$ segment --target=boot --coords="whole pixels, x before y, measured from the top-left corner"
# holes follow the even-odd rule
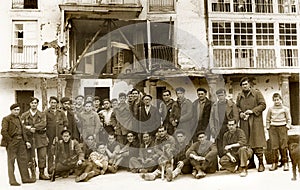
[[[269,170],[272,171],[277,170],[278,166],[278,164],[276,163],[272,163],[271,169],[270,167]]]
[[[34,180],[36,180],[36,171],[35,166],[31,166],[30,168],[31,174],[31,178]]]
[[[46,176],[44,173],[44,168],[40,168],[39,171],[40,171],[39,178],[41,180],[50,180],[50,177]]]
[[[284,163],[283,168],[284,171],[289,171],[289,168],[288,163]]]
[[[259,156],[259,163],[258,172],[263,172],[265,169],[263,162],[263,155]]]
[[[167,168],[166,171],[166,178],[168,182],[169,182],[173,180],[173,173],[172,168]]]
[[[173,179],[175,179],[180,173],[181,175],[181,169],[180,168],[176,168],[172,173],[173,175]]]
[[[240,177],[246,177],[247,175],[247,169],[244,167],[243,166],[241,173],[240,172]]]
[[[144,180],[149,181],[154,181],[156,178],[160,173],[160,172],[157,168],[154,172],[150,173],[145,173],[141,174],[141,176]]]
[[[254,154],[253,154],[249,161],[249,163],[247,167],[249,169],[257,168],[256,167],[254,160]]]

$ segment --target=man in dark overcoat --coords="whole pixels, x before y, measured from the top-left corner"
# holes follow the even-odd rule
[[[1,142],[1,146],[6,147],[7,155],[8,172],[9,182],[11,186],[21,186],[16,180],[14,173],[14,169],[15,160],[17,160],[22,182],[25,183],[34,183],[36,180],[31,179],[29,175],[28,168],[27,164],[28,164],[26,149],[31,147],[25,132],[24,131],[24,127],[19,116],[20,112],[20,108],[19,104],[14,104],[10,106],[11,114],[3,118],[2,123],[1,135],[3,136]]]

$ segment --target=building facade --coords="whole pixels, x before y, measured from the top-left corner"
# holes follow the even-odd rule
[[[295,0],[153,0],[65,0],[53,1],[31,0],[8,0],[1,8],[6,15],[4,25],[3,36],[8,36],[4,40],[3,50],[5,57],[1,57],[2,65],[0,66],[1,78],[0,87],[7,89],[7,93],[2,93],[3,106],[0,111],[6,113],[10,104],[33,94],[42,100],[41,108],[47,106],[47,98],[52,95],[74,97],[79,94],[86,95],[97,95],[103,98],[116,98],[119,92],[127,92],[134,87],[156,98],[154,103],[159,103],[163,89],[170,89],[175,97],[174,88],[181,86],[186,88],[186,96],[192,100],[196,100],[196,89],[201,86],[210,89],[209,97],[216,100],[214,93],[217,88],[225,87],[233,101],[240,90],[239,81],[242,77],[247,76],[253,79],[256,88],[260,89],[265,96],[268,106],[272,105],[271,97],[274,92],[279,92],[283,95],[285,104],[291,107],[294,125],[298,125],[300,121],[299,116],[299,42],[300,21],[299,2]]]

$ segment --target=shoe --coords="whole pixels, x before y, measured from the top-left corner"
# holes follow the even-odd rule
[[[138,169],[134,168],[134,169],[129,170],[133,173],[138,173]]]
[[[202,178],[206,176],[206,173],[201,170],[200,169],[196,175],[197,180],[198,179]]]
[[[112,173],[116,173],[117,171],[117,167],[114,165],[109,165],[108,167],[108,171]]]
[[[173,179],[173,173],[171,168],[167,168],[166,171],[166,178],[168,182],[171,182]]]
[[[284,163],[283,167],[283,171],[289,171],[289,168],[288,163]]]
[[[197,171],[194,169],[192,173],[192,174],[196,179]]]
[[[236,165],[233,171],[231,172],[233,173],[237,173],[235,172],[239,171],[239,165]]]
[[[248,169],[252,169],[257,167],[256,166],[254,162],[250,162],[247,167]]]
[[[12,186],[21,186],[21,184],[17,182],[13,182],[9,184]]]
[[[265,168],[263,164],[259,164],[258,171],[258,172],[262,172],[266,169]]]
[[[23,181],[24,185],[26,183],[35,183],[37,181],[34,179],[31,179]]]
[[[247,175],[247,170],[244,168],[242,168],[242,170],[240,174],[240,177],[246,177]]]
[[[80,182],[85,180],[88,175],[88,173],[85,173],[81,174],[81,175],[76,177],[75,180],[75,182]]]
[[[137,172],[142,173],[147,173],[149,171],[146,169],[139,169],[139,171]]]
[[[156,177],[154,174],[150,173],[145,173],[147,174],[141,174],[141,176],[144,180],[149,181],[154,181]]]
[[[269,171],[272,171],[277,170],[278,166],[276,163],[273,163],[271,167],[270,169],[269,167]]]
[[[49,177],[42,173],[40,173],[39,176],[39,180],[50,180],[50,177]]]

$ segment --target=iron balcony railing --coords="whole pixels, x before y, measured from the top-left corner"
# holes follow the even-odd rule
[[[11,68],[14,69],[37,69],[38,57],[37,53],[38,49],[38,46],[36,45],[22,45],[24,46],[16,45],[12,45],[11,48]]]
[[[149,12],[170,12],[175,11],[175,0],[148,0]]]
[[[138,0],[64,0],[64,3],[67,4],[77,4],[79,5],[84,4],[88,5],[105,4],[125,4],[123,5],[130,4],[139,4],[140,1]]]

